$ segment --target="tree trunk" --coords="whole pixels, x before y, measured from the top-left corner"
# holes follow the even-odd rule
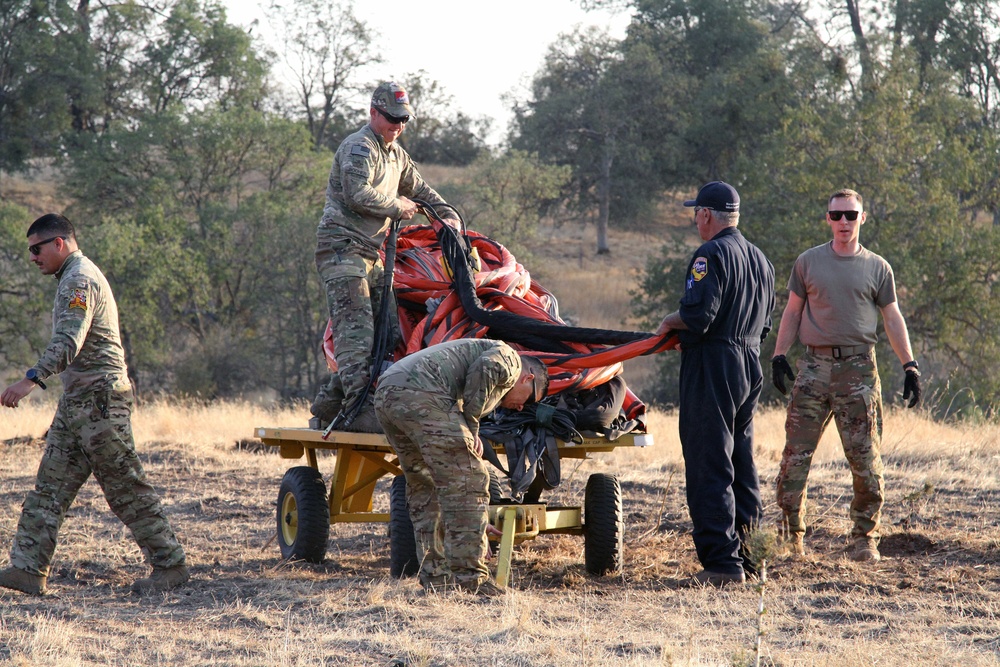
[[[597,224],[597,254],[611,254],[607,236],[610,212],[611,170],[614,159],[615,138],[613,134],[609,134],[604,137],[600,176],[598,184],[599,208],[599,214]]]
[[[872,70],[872,63],[870,51],[861,21],[858,0],[846,0],[847,11],[850,17],[851,25],[857,47],[862,70],[861,79],[862,90],[866,92],[869,91],[874,83],[874,73]]]
[[[71,125],[74,131],[79,134],[91,127],[91,115],[84,100],[84,91],[86,84],[78,80],[69,86]],[[91,40],[91,21],[89,0],[79,0],[76,10],[77,26],[79,37],[75,46],[79,50],[86,49]]]

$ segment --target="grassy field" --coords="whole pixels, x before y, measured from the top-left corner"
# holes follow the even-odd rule
[[[627,528],[624,575],[600,580],[585,574],[580,537],[544,535],[516,548],[511,591],[502,599],[481,602],[467,595],[424,595],[414,580],[389,578],[385,524],[338,524],[332,529],[327,562],[321,565],[284,563],[273,540],[276,491],[286,468],[300,463],[238,445],[256,425],[299,426],[308,415],[305,409],[268,410],[248,404],[189,406],[160,403],[141,406],[134,419],[139,451],[188,553],[194,580],[183,589],[146,599],[129,595],[128,585],[147,571],[125,528],[111,515],[95,482],[85,484],[63,527],[47,598],[0,591],[0,664],[64,667],[79,665],[517,665],[753,665],[759,593],[753,588],[720,591],[685,588],[686,579],[697,570],[684,498],[683,469],[673,414],[651,413],[649,426],[657,445],[647,449],[624,448],[564,467],[562,485],[546,496],[553,503],[580,504],[587,475],[610,471],[622,479]],[[863,566],[845,559],[850,481],[836,438],[829,434],[818,452],[810,492],[812,522],[805,561],[779,554],[768,566],[761,665],[996,665],[1000,660],[1000,427],[942,426],[911,412],[889,412],[885,436],[888,489],[881,563]],[[30,487],[53,406],[34,402],[0,416],[0,540],[8,549],[24,495]],[[772,489],[782,442],[782,413],[771,409],[758,417],[758,457],[770,525],[776,520]],[[376,493],[376,509],[388,505],[384,479]],[[321,472],[332,473],[332,457],[321,457]]]
[[[80,665],[409,666],[753,665],[759,618],[764,631],[761,665],[832,666],[1000,665],[1000,425],[938,424],[919,412],[889,410],[884,441],[887,487],[881,563],[861,566],[846,559],[850,478],[834,432],[828,433],[817,455],[811,480],[808,556],[800,561],[780,553],[768,564],[762,617],[758,612],[760,591],[753,587],[719,590],[687,588],[686,581],[698,568],[691,539],[675,414],[652,412],[648,423],[656,445],[647,449],[622,448],[584,462],[565,462],[561,486],[543,497],[552,504],[580,505],[588,475],[614,472],[622,481],[626,527],[624,574],[594,579],[583,568],[583,541],[577,536],[542,536],[516,548],[511,590],[503,599],[482,602],[466,595],[424,595],[413,579],[390,579],[385,524],[334,525],[325,564],[284,563],[275,544],[275,502],[281,477],[296,462],[247,446],[255,425],[301,426],[309,416],[305,407],[271,409],[250,403],[186,404],[163,402],[141,404],[133,420],[138,450],[188,554],[194,580],[177,591],[145,599],[131,596],[127,587],[148,571],[127,531],[111,514],[96,483],[85,484],[62,528],[48,596],[40,599],[0,590],[0,665],[67,667]],[[612,255],[594,257],[594,227],[568,224],[541,230],[532,274],[559,297],[564,315],[583,326],[634,329],[628,297],[650,253],[660,250],[661,235],[654,225],[644,231],[611,230]],[[38,391],[21,409],[0,411],[0,567],[5,564],[22,502],[31,486],[54,405],[38,402]],[[773,488],[783,441],[783,412],[768,408],[757,419],[757,455],[766,506],[765,532],[778,519]],[[639,394],[654,371],[649,358],[628,363],[626,377]],[[375,495],[375,509],[386,511],[388,479],[382,479]],[[320,458],[320,468],[329,480],[334,460]],[[16,180],[3,188],[36,186]],[[683,212],[671,224],[685,225]]]

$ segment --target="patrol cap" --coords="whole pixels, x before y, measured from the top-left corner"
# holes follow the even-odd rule
[[[740,196],[734,187],[722,181],[713,181],[702,186],[694,200],[687,200],[682,204],[686,207],[700,207],[722,212],[739,212],[740,204]]]
[[[549,378],[546,366],[536,357],[521,354],[520,356],[523,370],[533,374],[533,402],[540,402],[548,393]]]
[[[400,84],[393,82],[384,82],[379,84],[372,95],[371,106],[383,111],[391,116],[400,117],[415,117],[406,91]]]

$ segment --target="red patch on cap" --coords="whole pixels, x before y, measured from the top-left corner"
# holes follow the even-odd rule
[[[408,104],[408,97],[405,91],[395,91],[394,93],[396,104]]]

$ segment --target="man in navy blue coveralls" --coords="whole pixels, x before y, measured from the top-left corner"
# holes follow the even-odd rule
[[[743,560],[740,547],[749,529],[759,522],[762,512],[758,476],[753,457],[753,418],[763,384],[759,358],[760,344],[771,328],[770,314],[775,302],[774,269],[763,253],[738,231],[739,195],[732,186],[717,180],[702,187],[695,200],[684,201],[684,206],[694,207],[698,231],[705,243],[697,250],[688,268],[685,291],[679,310],[666,316],[656,332],[678,331],[682,353],[680,380],[679,430],[686,470],[687,497],[697,555],[704,569],[694,576],[697,583],[717,586],[745,581],[745,572],[755,573],[754,564]]]

